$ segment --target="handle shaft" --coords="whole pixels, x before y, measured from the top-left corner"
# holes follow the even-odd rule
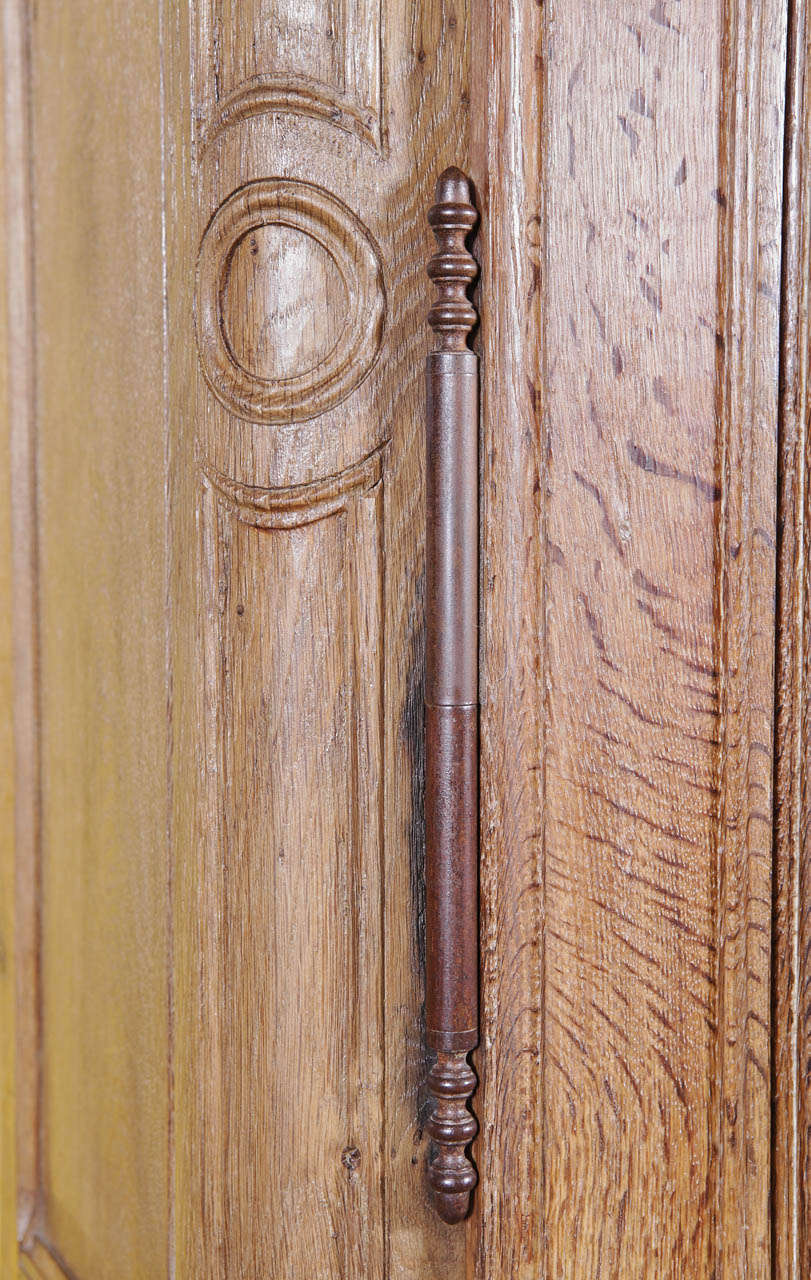
[[[477,1080],[466,1058],[478,1041],[478,361],[466,342],[477,315],[465,293],[477,270],[464,242],[476,221],[468,179],[457,169],[448,169],[439,178],[436,204],[428,215],[439,246],[427,269],[439,294],[428,317],[437,339],[427,361],[426,691],[425,732],[426,762],[426,1032],[428,1045],[438,1053],[426,1084],[435,1104],[428,1128],[437,1150],[428,1172],[438,1213],[448,1223],[463,1219],[478,1175],[465,1150],[478,1129],[468,1104]]]

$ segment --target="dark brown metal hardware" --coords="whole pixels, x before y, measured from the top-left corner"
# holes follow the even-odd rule
[[[437,1148],[427,1173],[438,1213],[447,1222],[458,1222],[466,1215],[478,1174],[466,1151],[478,1128],[468,1103],[478,1081],[467,1059],[478,1040],[478,364],[466,342],[477,317],[466,292],[478,269],[464,242],[477,221],[468,179],[458,168],[448,168],[437,181],[436,204],[428,214],[439,248],[426,269],[438,292],[428,317],[436,341],[427,361],[426,738],[426,870],[427,910],[426,1009],[428,1046],[438,1054],[426,1084],[435,1104],[427,1129]]]

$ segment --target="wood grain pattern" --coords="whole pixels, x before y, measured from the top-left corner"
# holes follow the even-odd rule
[[[376,1280],[806,1280],[811,1268],[809,731],[808,293],[811,264],[806,0],[421,1],[201,0],[160,4],[4,6],[3,436],[12,520],[0,532],[0,695],[6,705],[13,614],[15,770],[0,781],[0,819],[15,805],[15,848],[0,862],[0,1009],[15,1025],[3,1042],[0,1270],[33,1278],[227,1280],[234,1274]],[[446,164],[472,173],[480,209],[482,418],[481,453],[481,1010],[475,1210],[462,1228],[437,1222],[426,1189],[423,846],[425,260],[433,249],[423,213]],[[208,318],[230,361],[214,395],[194,330],[200,246],[212,249]],[[249,219],[214,243],[234,199]],[[0,765],[12,748],[0,723]]]
[[[769,1275],[769,980],[773,554],[781,161],[782,5],[626,5],[544,6],[542,80],[533,59],[541,34],[516,13],[504,42],[485,16],[495,84],[479,180],[487,185],[482,287],[495,289],[493,317],[483,323],[483,344],[505,352],[485,363],[483,818],[485,1066],[482,1182],[520,1205],[545,1204],[522,1223],[483,1202],[479,1256],[482,1273],[637,1276]],[[534,91],[544,103],[542,204],[532,204],[538,183],[513,109]],[[526,370],[498,395],[489,382],[517,361]],[[536,344],[544,348],[543,381],[531,365]]]
[[[472,1151],[481,1176],[471,1224],[472,1271],[478,1277],[534,1280],[544,1269],[540,1207],[543,1190],[543,1050],[544,704],[542,666],[544,627],[544,528],[543,479],[546,451],[541,414],[544,382],[541,318],[543,203],[547,187],[541,180],[538,123],[541,119],[542,8],[492,0],[478,10],[472,56],[475,65],[488,68],[489,91],[486,109],[476,115],[470,170],[477,188],[481,225],[478,247],[482,298],[480,349],[482,366],[480,660],[480,706],[481,1047],[474,1060],[481,1084],[476,1103],[482,1129]]]
[[[14,323],[10,420],[18,442],[12,472],[17,769],[18,979],[18,1230],[31,1271],[35,1237],[52,1242],[71,1275],[165,1275],[169,1256],[166,908],[166,717],[160,143],[158,18],[119,4],[100,12],[90,2],[66,12],[58,6],[10,6],[18,19],[17,48],[6,45],[6,57],[31,75],[18,102],[31,102],[17,117],[19,179],[9,193],[15,268],[9,300]],[[121,269],[130,256],[138,272]]]
[[[426,349],[424,264],[430,252],[425,213],[437,175],[449,162],[466,162],[468,7],[426,4],[409,14],[376,4],[240,6],[166,6],[168,211],[170,461],[175,917],[176,1264],[179,1274],[224,1278],[234,1272],[329,1276],[460,1277],[465,1244],[434,1218],[425,1186],[422,889],[422,596],[424,472],[421,370]],[[224,307],[211,313],[245,366],[277,381],[278,401],[269,414],[212,394],[198,365],[193,330],[195,264],[201,243],[239,192],[250,215],[232,249],[223,243],[217,267]],[[304,103],[302,83],[369,111],[367,133]],[[340,396],[318,398],[327,334],[350,377]],[[386,314],[362,349],[349,342],[351,322],[382,295]],[[372,245],[380,263],[381,284],[361,279],[365,246]],[[278,292],[283,255],[298,254],[294,289]],[[252,190],[297,191],[278,220],[279,202],[252,200]],[[323,251],[356,266],[356,274],[324,268]],[[314,215],[306,226],[290,213],[306,206]],[[377,458],[376,478],[362,471]]]
[[[772,1268],[769,1188],[772,1098],[770,1077],[774,667],[774,630],[780,266],[786,30],[785,5],[732,5],[726,13],[720,190],[728,201],[721,219],[719,317],[726,361],[718,381],[720,517],[719,595],[720,723],[718,771],[718,1036],[715,1048],[720,1118],[715,1265],[718,1277],[767,1276]]]
[[[196,42],[197,82],[202,100],[200,118],[209,120],[204,137],[210,142],[233,124],[256,117],[289,112],[326,121],[329,125],[352,132],[378,149],[386,142],[383,91],[383,0],[309,0],[249,0],[249,4],[228,0],[205,0],[199,5],[200,39]]]
[[[0,1275],[13,1276],[16,1268],[18,1189],[16,1075],[17,1033],[16,1020],[15,885],[15,738],[11,710],[14,698],[12,525],[11,516],[12,480],[12,419],[13,415],[10,308],[3,304],[0,308],[0,542],[0,706],[4,710],[0,720],[0,1024],[4,1029],[0,1041]],[[0,100],[3,104],[3,126],[0,130],[0,171],[4,178],[7,203],[20,178],[18,146],[20,119],[18,110],[12,115],[10,108],[18,104],[24,67],[9,29],[16,30],[17,10],[9,4],[4,11],[5,22],[0,50]],[[15,272],[14,231],[19,224],[7,206],[0,238],[0,298],[5,305]]]
[[[342,402],[367,375],[379,352],[385,322],[386,302],[380,254],[359,219],[337,198],[310,182],[267,178],[244,185],[222,204],[205,231],[198,260],[195,312],[198,345],[203,371],[210,389],[230,413],[253,422],[271,423],[307,420]],[[259,244],[270,236],[276,243],[276,253],[260,255]],[[322,328],[324,316],[331,317],[325,332]]]
[[[809,542],[808,477],[809,455],[808,423],[809,281],[811,277],[811,171],[811,106],[808,95],[809,12],[806,3],[792,4],[789,19],[783,242],[778,517],[775,766],[775,804],[772,1071],[773,1109],[772,1161],[773,1273],[782,1280],[800,1280],[811,1271],[808,1180],[811,1169],[811,1072],[808,1033],[811,875],[808,834],[808,790]]]
[[[12,767],[14,807],[8,842],[12,898],[6,898],[5,947],[14,958],[8,973],[14,1004],[9,1024],[13,1030],[15,1054],[13,1081],[14,1128],[3,1151],[15,1184],[12,1213],[15,1235],[26,1232],[34,1215],[39,1182],[39,1076],[37,1071],[39,978],[37,943],[39,924],[38,887],[40,849],[38,703],[39,633],[37,614],[37,558],[34,406],[33,283],[32,276],[30,150],[30,65],[24,4],[14,2],[4,7],[2,34],[3,43],[5,220],[4,225],[6,343],[4,347],[5,422],[8,444],[9,619],[11,630],[13,673],[9,718],[14,728]]]

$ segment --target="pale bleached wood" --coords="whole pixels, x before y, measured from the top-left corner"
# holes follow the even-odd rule
[[[79,1277],[165,1277],[168,1265],[167,723],[161,181],[160,46],[157,10],[118,3],[101,8],[89,0],[69,8],[49,3],[26,9],[31,62],[31,245],[35,318],[34,402],[37,475],[42,805],[40,878],[41,1176],[36,1228]]]
[[[20,1280],[69,1280],[66,1271],[50,1250],[45,1246],[41,1240],[35,1238],[21,1249],[19,1257],[19,1274]]]
[[[16,1220],[16,1233],[25,1233],[35,1213],[39,1182],[39,1074],[37,1069],[39,972],[37,952],[40,832],[38,710],[37,544],[33,375],[33,287],[31,265],[30,113],[30,74],[25,5],[17,2],[3,6],[4,246],[6,267],[3,301],[7,340],[4,349],[4,420],[8,443],[8,516],[10,593],[7,604],[11,631],[13,671],[8,720],[15,737],[7,778],[13,781],[14,810],[8,833],[13,880],[11,897],[3,897],[8,912],[6,945],[10,959],[9,980],[16,985],[14,1009],[9,1010],[15,1057],[10,1101],[15,1120],[3,1153],[11,1160],[14,1180],[13,1207],[3,1206]]]
[[[18,91],[21,67],[14,42],[10,48],[8,27],[12,6],[6,6],[0,62],[0,97],[3,127],[0,131],[0,164],[7,204],[3,212],[3,233],[0,237],[0,388],[0,706],[4,712],[0,717],[0,1024],[4,1029],[0,1041],[0,1275],[14,1276],[17,1259],[17,1209],[18,1203],[16,1070],[17,1041],[16,1026],[15,883],[15,745],[12,710],[14,698],[13,639],[12,502],[11,432],[13,375],[10,369],[12,351],[7,298],[13,275],[15,183]]]

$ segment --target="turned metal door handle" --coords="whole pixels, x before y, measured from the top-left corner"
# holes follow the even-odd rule
[[[427,319],[436,337],[427,361],[426,696],[425,701],[426,796],[426,1043],[438,1055],[426,1082],[434,1106],[427,1128],[437,1150],[427,1172],[438,1213],[448,1223],[463,1219],[478,1175],[466,1151],[478,1128],[468,1104],[477,1082],[467,1057],[478,1041],[478,360],[466,343],[477,315],[466,293],[478,269],[464,242],[477,221],[468,180],[459,169],[449,168],[438,178],[436,203],[428,215],[439,249],[426,268],[438,292]]]

